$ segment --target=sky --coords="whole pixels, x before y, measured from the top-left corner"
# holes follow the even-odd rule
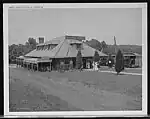
[[[115,35],[118,46],[119,45],[141,45],[142,43],[142,8],[58,8],[49,8],[45,9],[9,9],[8,12],[8,37],[9,45],[14,44],[25,44],[25,43],[28,39],[30,37],[36,38],[38,43],[38,37],[44,36],[46,41],[56,37],[62,36],[66,34],[71,35],[80,35],[84,36],[88,39],[94,38],[100,41],[104,41],[108,44],[114,44],[113,36],[114,37]]]

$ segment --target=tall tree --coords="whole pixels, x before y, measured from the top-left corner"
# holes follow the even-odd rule
[[[117,73],[117,76],[123,69],[124,71],[124,58],[122,53],[120,49],[119,49],[116,55],[116,60],[115,69]]]
[[[101,51],[103,52],[104,49],[107,48],[107,45],[105,41],[102,41],[101,44]]]
[[[81,50],[79,50],[76,57],[76,67],[77,69],[81,69],[82,67],[83,62],[82,61],[82,57]]]

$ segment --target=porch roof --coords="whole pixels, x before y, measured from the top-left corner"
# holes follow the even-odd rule
[[[34,58],[26,58],[25,57],[24,62],[30,63],[34,63],[47,62],[52,62],[52,60],[46,59],[42,58],[44,59]]]

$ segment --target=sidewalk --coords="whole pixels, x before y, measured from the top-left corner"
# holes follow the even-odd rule
[[[121,74],[134,75],[142,75],[142,73],[128,72],[131,70],[129,69],[125,69],[125,71],[119,73]],[[116,74],[117,73],[113,70],[115,69],[107,69],[109,68],[105,69],[106,70],[99,68],[101,69],[95,71],[102,72],[112,73]],[[94,69],[84,69],[84,71],[94,71]],[[139,68],[139,70],[140,70],[140,69]]]

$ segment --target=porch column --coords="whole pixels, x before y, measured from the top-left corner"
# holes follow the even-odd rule
[[[23,64],[23,69],[24,67],[24,61],[22,62]]]
[[[19,59],[17,59],[17,64],[19,68]]]
[[[50,64],[49,69],[49,73],[51,69],[51,61],[50,63],[49,66]]]
[[[16,64],[18,68],[18,59],[16,59]]]
[[[33,72],[33,63],[31,63],[31,69]]]
[[[19,69],[20,67],[20,58],[19,60]]]
[[[39,67],[38,69],[39,65],[38,67],[38,61],[37,63],[37,71],[39,71]]]
[[[29,62],[26,63],[27,69],[29,68],[28,63]]]

